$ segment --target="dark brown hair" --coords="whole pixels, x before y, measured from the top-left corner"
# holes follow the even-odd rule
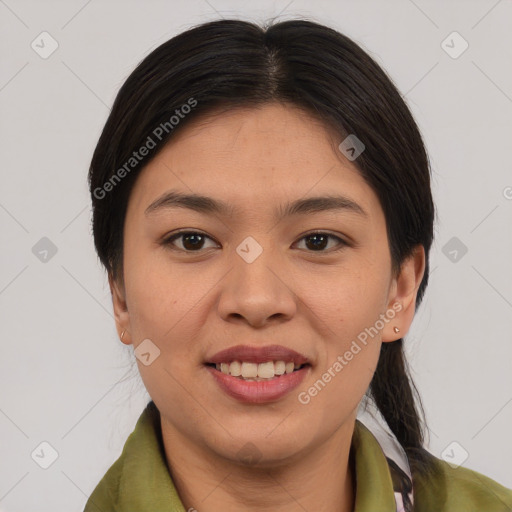
[[[387,74],[358,44],[339,32],[311,21],[295,20],[273,23],[265,27],[238,20],[221,20],[203,24],[183,32],[152,51],[136,68],[121,87],[93,155],[89,173],[89,182],[93,208],[93,231],[95,247],[101,261],[111,276],[122,281],[123,237],[124,220],[129,196],[138,174],[175,132],[192,120],[217,108],[250,107],[273,101],[285,102],[302,108],[336,130],[341,140],[353,133],[366,147],[354,162],[362,176],[378,196],[385,215],[393,272],[397,273],[401,265],[419,243],[425,248],[426,270],[418,291],[416,307],[420,304],[428,282],[429,270],[428,257],[433,238],[434,210],[430,182],[430,167],[420,132],[405,102]],[[421,402],[408,372],[401,340],[382,344],[379,362],[368,392],[391,429],[408,454],[412,465],[420,468],[426,463]],[[140,162],[133,157],[133,152],[144,146],[151,149]]]

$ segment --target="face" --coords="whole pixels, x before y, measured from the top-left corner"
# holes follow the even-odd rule
[[[124,286],[111,282],[118,329],[128,331],[122,340],[146,356],[136,360],[145,386],[161,413],[163,430],[212,455],[235,461],[247,442],[255,445],[261,463],[280,464],[320,447],[337,432],[353,426],[357,407],[368,387],[377,364],[381,342],[399,339],[411,323],[416,291],[424,269],[415,262],[400,276],[393,276],[384,215],[377,197],[350,161],[336,148],[342,140],[302,110],[280,104],[268,104],[263,107],[233,110],[197,120],[183,128],[141,172],[130,196],[124,231]],[[221,355],[219,360],[245,359],[247,364],[262,359],[298,363],[291,350],[303,356],[306,364],[297,371],[258,382],[221,374],[211,363],[217,353],[236,346],[250,347],[247,352]],[[177,201],[178,194],[204,196],[214,201]],[[273,352],[259,351],[271,345],[281,346]],[[400,326],[400,335],[393,332],[393,326]],[[172,191],[175,198],[161,199]],[[249,373],[255,366],[244,365]],[[328,197],[337,201],[315,200]]]

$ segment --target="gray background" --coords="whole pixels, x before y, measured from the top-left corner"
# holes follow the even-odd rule
[[[313,6],[304,0],[264,1],[191,0],[186,2],[73,0],[67,2],[0,0],[1,59],[0,84],[1,179],[0,210],[2,245],[0,265],[1,351],[0,440],[0,512],[82,510],[89,493],[119,454],[148,397],[132,363],[131,348],[120,344],[115,330],[107,280],[93,250],[86,174],[93,150],[116,93],[135,65],[155,47],[190,26],[222,16],[258,21],[280,15],[281,20],[304,15],[337,28],[360,43],[387,70],[406,99],[424,135],[433,168],[433,184],[438,213],[435,242],[431,254],[432,274],[426,297],[406,338],[412,371],[422,395],[430,428],[430,450],[440,458],[452,441],[448,452],[464,464],[512,488],[510,431],[512,424],[512,280],[511,253],[512,180],[510,151],[512,115],[512,1],[319,1]],[[52,47],[45,30],[58,42],[58,49],[45,60],[31,46],[32,41],[47,50]],[[48,470],[40,468],[52,453],[42,442],[47,441],[59,454]],[[456,30],[470,47],[454,59],[465,43],[457,36],[447,37]]]

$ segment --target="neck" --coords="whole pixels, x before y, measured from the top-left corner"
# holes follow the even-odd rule
[[[295,512],[309,510],[320,512],[353,512],[355,500],[355,481],[354,466],[350,450],[355,418],[342,426],[320,445],[297,457],[292,462],[283,461],[246,466],[218,455],[209,450],[203,449],[162,420],[162,435],[168,464],[174,484],[187,511],[212,512],[224,512],[229,509],[241,512]]]

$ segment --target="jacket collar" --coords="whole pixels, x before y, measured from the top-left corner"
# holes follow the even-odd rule
[[[167,465],[161,432],[160,415],[156,405],[151,401],[138,419],[135,429],[129,436],[119,457],[98,484],[86,505],[84,512],[110,511],[125,512],[136,510],[157,510],[161,512],[186,512],[173,482]],[[395,512],[401,510],[401,502],[395,493],[396,480],[385,453],[372,433],[361,421],[356,420],[351,449],[354,458],[356,487],[355,512]]]

